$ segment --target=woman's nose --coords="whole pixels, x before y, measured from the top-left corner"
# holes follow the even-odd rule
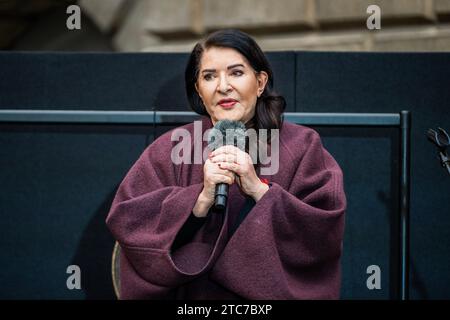
[[[221,75],[219,78],[218,91],[222,93],[226,93],[230,91],[231,89],[230,83],[225,75]]]

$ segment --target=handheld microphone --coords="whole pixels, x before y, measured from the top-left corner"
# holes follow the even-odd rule
[[[450,157],[447,152],[447,149],[450,145],[450,137],[448,133],[443,129],[439,127],[437,131],[436,131],[432,129],[428,129],[427,134],[428,139],[434,144],[437,146],[441,162],[442,167],[446,168],[448,173],[450,174]]]
[[[224,145],[232,145],[245,152],[245,133],[246,129],[244,124],[240,121],[226,120],[221,120],[216,123],[209,133],[208,138],[208,148],[213,151]],[[222,212],[226,210],[227,205],[229,185],[226,183],[220,183],[216,185],[215,194],[214,209]]]

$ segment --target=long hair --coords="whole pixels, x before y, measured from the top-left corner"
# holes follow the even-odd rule
[[[185,71],[185,83],[186,91],[189,103],[192,110],[201,115],[208,115],[207,111],[203,103],[196,90],[195,85],[198,79],[201,58],[204,51],[212,47],[222,47],[234,49],[244,56],[256,72],[266,71],[268,77],[268,81],[262,94],[257,100],[255,110],[255,116],[246,124],[247,128],[254,128],[258,133],[258,129],[268,129],[267,143],[270,143],[270,129],[281,129],[283,121],[283,114],[286,104],[284,97],[276,93],[273,88],[273,73],[269,63],[266,57],[257,43],[247,34],[239,30],[233,29],[224,29],[211,34],[204,40],[196,44],[191,53]]]

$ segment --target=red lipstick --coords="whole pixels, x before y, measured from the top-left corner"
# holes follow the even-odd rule
[[[227,99],[222,99],[217,103],[224,108],[232,108],[237,102],[237,100],[229,98]]]

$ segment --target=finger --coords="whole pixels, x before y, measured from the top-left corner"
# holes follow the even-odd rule
[[[211,160],[213,163],[224,162],[230,162],[232,163],[237,161],[236,156],[232,154],[219,154],[211,158]]]
[[[232,171],[238,175],[243,175],[242,168],[239,164],[226,162],[220,162],[219,165],[220,168]]]
[[[227,172],[225,170],[220,168],[218,164],[219,163],[215,163],[208,159],[205,163],[204,169],[205,167],[205,173],[219,173],[224,174],[222,173]]]
[[[237,147],[230,145],[224,145],[226,146],[222,146],[215,150],[210,154],[210,157],[213,157],[219,154],[237,154],[238,151],[240,151]]]
[[[239,163],[237,164],[253,163],[253,162],[249,154],[243,151],[236,148],[235,148],[232,153],[228,153],[223,149],[217,154],[210,157],[211,162],[222,162],[220,161],[232,162]]]
[[[228,170],[219,166],[219,163],[214,163],[214,165],[210,168],[212,168],[210,172],[213,174],[219,174],[226,175],[230,173],[231,171]]]
[[[222,175],[218,174],[213,176],[213,180],[214,184],[222,183],[233,184],[235,179],[234,180],[234,175],[230,176],[226,175]]]

